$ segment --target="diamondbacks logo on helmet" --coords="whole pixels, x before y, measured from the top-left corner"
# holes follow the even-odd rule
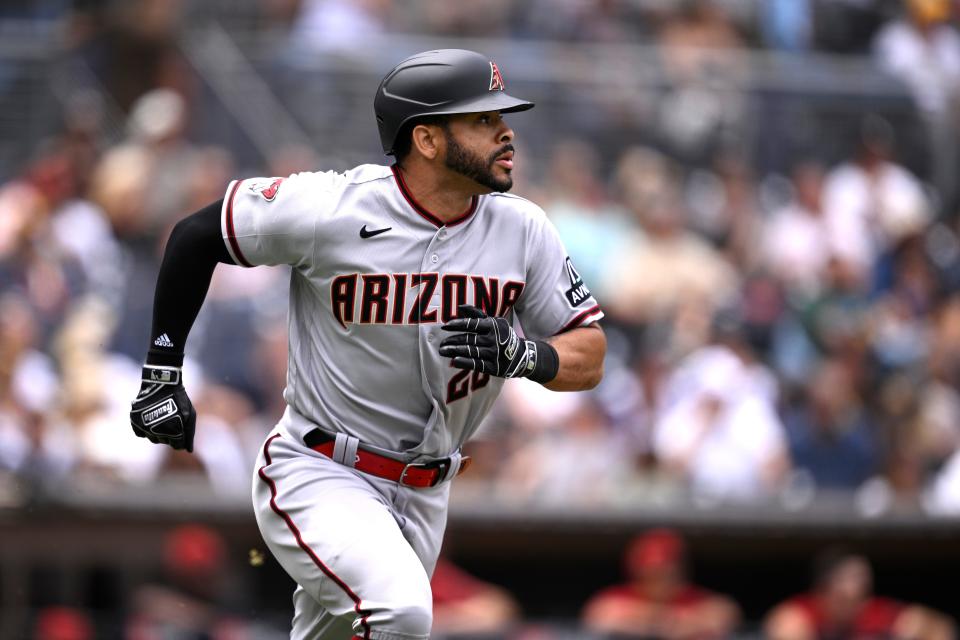
[[[496,64],[492,61],[490,61],[491,73],[491,77],[489,89],[491,91],[504,91],[505,89],[504,83],[500,72]]]

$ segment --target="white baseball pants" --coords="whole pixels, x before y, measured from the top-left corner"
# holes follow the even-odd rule
[[[348,468],[310,449],[279,426],[268,437],[260,451],[254,472],[253,501],[259,529],[269,549],[298,585],[293,597],[295,611],[291,639],[347,640],[351,638],[393,640],[428,639],[432,620],[432,596],[429,582],[438,556],[446,523],[449,481],[428,489],[411,488]]]

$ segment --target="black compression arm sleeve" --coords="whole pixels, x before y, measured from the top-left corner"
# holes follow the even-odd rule
[[[172,231],[167,243],[159,273],[154,297],[153,320],[147,363],[156,365],[181,366],[186,339],[206,296],[216,263],[233,264],[221,234],[220,218],[223,200],[219,200],[178,222]]]

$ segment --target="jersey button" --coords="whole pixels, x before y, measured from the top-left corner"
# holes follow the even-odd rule
[[[447,231],[443,230],[439,232],[438,237],[441,241],[442,240],[446,239],[447,235]]]
[[[430,259],[432,263],[436,264],[439,260],[439,258],[437,254],[433,254]]]
[[[433,342],[434,338],[433,334],[427,334],[427,338],[426,338],[428,342]]]

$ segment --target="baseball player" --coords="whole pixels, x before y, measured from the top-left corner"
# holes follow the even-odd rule
[[[286,412],[262,446],[254,473],[253,498],[257,521],[268,548],[297,583],[292,638],[428,639],[431,627],[430,579],[443,538],[451,480],[467,466],[460,450],[491,407],[506,378],[526,377],[555,390],[585,390],[599,383],[606,343],[597,321],[604,317],[540,207],[508,193],[514,162],[514,134],[502,115],[532,108],[533,104],[506,94],[500,69],[489,58],[463,49],[418,53],[402,62],[382,80],[373,103],[383,148],[396,162],[391,166],[362,165],[344,173],[321,172],[231,181],[222,200],[178,222],[169,239],[157,283],[151,344],[130,418],[136,435],[191,452],[196,417],[181,382],[183,346],[218,262],[243,266],[291,264]]]

